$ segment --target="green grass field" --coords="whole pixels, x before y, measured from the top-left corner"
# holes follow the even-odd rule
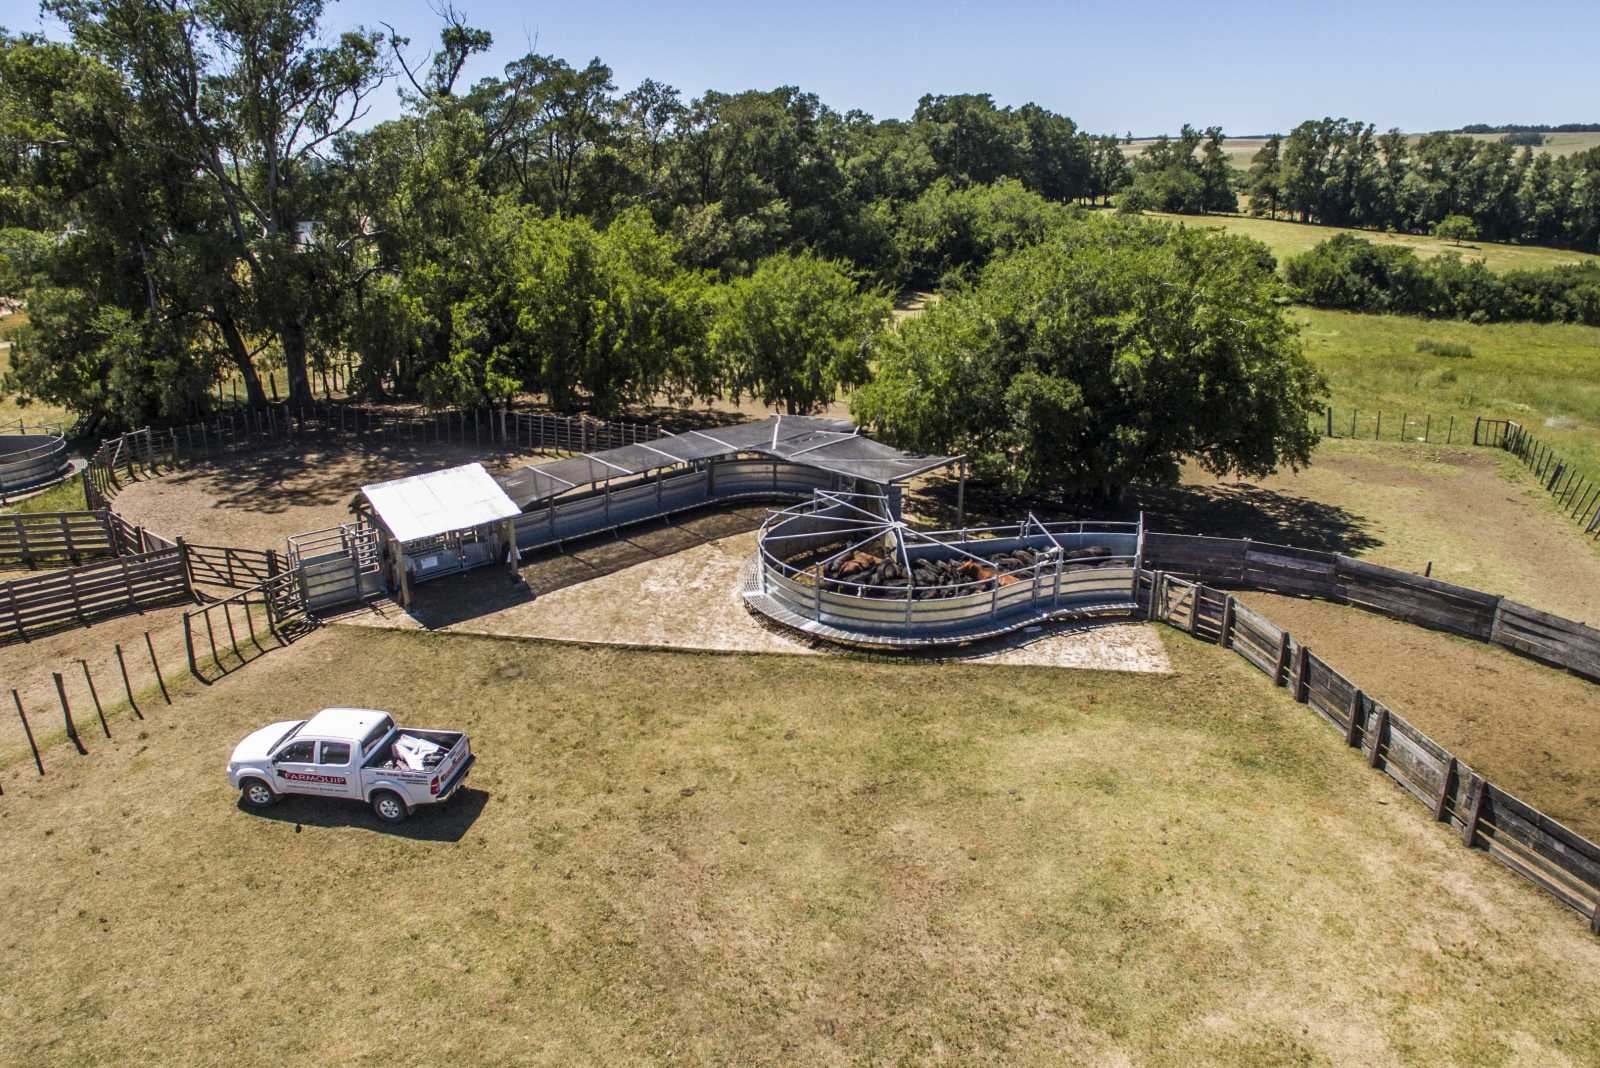
[[[1384,437],[1393,436],[1403,412],[1414,420],[1430,414],[1436,422],[1454,416],[1459,426],[1477,416],[1515,419],[1588,469],[1600,475],[1600,328],[1563,324],[1471,324],[1459,321],[1371,315],[1296,307],[1289,312],[1302,326],[1307,355],[1329,380],[1339,434],[1346,432],[1352,410],[1360,410],[1358,437],[1372,435],[1376,411],[1384,411]],[[1425,339],[1469,345],[1471,357],[1442,356],[1417,351],[1417,342]]]
[[[1196,216],[1150,213],[1156,217],[1190,226],[1215,227],[1260,241],[1268,246],[1281,264],[1284,259],[1307,251],[1322,241],[1341,233],[1350,233],[1376,243],[1406,246],[1425,257],[1453,251],[1468,259],[1482,259],[1491,270],[1501,271],[1519,268],[1540,268],[1600,259],[1590,254],[1535,246],[1512,245],[1478,241],[1467,242],[1460,246],[1428,236],[1331,227],[1285,221],[1226,215]]]

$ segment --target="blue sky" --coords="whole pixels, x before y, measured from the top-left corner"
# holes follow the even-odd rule
[[[923,92],[988,91],[1002,104],[1041,103],[1096,131],[1173,132],[1185,121],[1243,134],[1287,129],[1304,118],[1341,115],[1412,131],[1454,127],[1471,122],[1600,122],[1600,66],[1593,47],[1600,38],[1600,0],[1508,3],[1424,0],[1280,2],[969,3],[709,2],[684,4],[573,0],[545,5],[506,0],[456,0],[470,22],[494,33],[495,51],[472,68],[474,77],[494,72],[530,46],[580,64],[597,55],[611,66],[624,90],[647,76],[678,86],[688,98],[708,88],[730,90],[798,84],[840,111],[856,107],[881,117],[906,117]],[[426,0],[329,0],[327,25],[394,23],[420,55],[439,25]],[[0,23],[15,29],[42,28],[30,0],[0,0]],[[375,117],[394,113],[386,103]]]

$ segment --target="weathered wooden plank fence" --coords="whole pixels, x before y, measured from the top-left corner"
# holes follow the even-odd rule
[[[187,543],[187,556],[192,582],[238,589],[253,588],[286,570],[288,566],[287,557],[271,549],[263,550]]]
[[[1503,646],[1518,653],[1600,682],[1600,630],[1522,605],[1503,597],[1337,554],[1241,540],[1146,532],[1142,562],[1146,568],[1215,586],[1309,596],[1354,605],[1415,624]]]
[[[65,627],[89,624],[97,619],[192,598],[191,585],[182,547],[173,547],[33,576],[0,584],[0,643],[23,641]]]
[[[11,565],[21,564],[28,567],[76,565],[88,560],[120,555],[117,525],[123,522],[105,509],[95,511],[0,514],[0,564]]]
[[[1326,721],[1373,768],[1383,772],[1418,800],[1435,820],[1452,824],[1467,847],[1476,847],[1587,917],[1592,931],[1600,935],[1600,847],[1491,782],[1312,652],[1308,646],[1228,594],[1160,571],[1142,571],[1136,590],[1148,615],[1204,640],[1229,648]]]

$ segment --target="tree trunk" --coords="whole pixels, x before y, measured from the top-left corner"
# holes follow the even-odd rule
[[[287,317],[282,324],[279,333],[284,355],[289,391],[288,401],[291,406],[302,406],[314,403],[307,367],[307,340],[305,324],[296,317]]]
[[[248,403],[251,407],[265,406],[266,398],[259,377],[253,365],[248,348],[228,307],[220,302],[216,308],[216,320],[229,353],[245,383]]]

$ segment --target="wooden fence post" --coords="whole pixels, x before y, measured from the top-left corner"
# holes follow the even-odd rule
[[[43,777],[45,773],[40,755],[17,691],[14,687],[12,693],[17,712],[26,736],[39,775]]]
[[[1293,696],[1296,701],[1302,703],[1306,702],[1309,670],[1309,648],[1302,643],[1297,650],[1296,662],[1294,672],[1294,683]]]
[[[147,630],[144,635],[151,663],[164,699],[169,706],[172,702],[170,696],[165,686],[164,679],[153,646],[150,634]]]
[[[1464,845],[1470,848],[1475,844],[1478,823],[1480,819],[1487,785],[1486,780],[1481,776],[1475,775],[1467,787],[1471,800],[1461,833],[1461,839]]]
[[[131,709],[140,720],[144,718],[137,706],[133,696],[122,649],[119,643],[115,643],[114,647],[122,680],[124,684],[126,697]]]
[[[1446,819],[1446,811],[1454,779],[1457,773],[1458,763],[1455,757],[1451,755],[1445,766],[1441,788],[1433,808],[1433,818],[1435,822],[1440,822]]]
[[[1351,696],[1347,708],[1347,720],[1345,742],[1348,747],[1355,747],[1362,719],[1363,699],[1363,692],[1357,688],[1352,690]]]
[[[1198,633],[1198,624],[1200,612],[1200,605],[1204,587],[1197,582],[1191,586],[1190,613],[1188,624],[1188,632],[1191,637],[1196,637]]]
[[[198,670],[195,660],[190,613],[185,612],[182,616],[185,648],[190,671],[196,678],[203,679]]]
[[[1476,445],[1480,444],[1480,430],[1482,419],[1480,415],[1475,418],[1473,434],[1473,444]]]
[[[1375,768],[1379,767],[1380,761],[1380,748],[1384,732],[1388,726],[1389,712],[1388,707],[1379,705],[1378,710],[1377,722],[1372,732],[1372,746],[1369,758],[1369,766]]]
[[[79,658],[79,662],[83,672],[104,733],[107,738],[111,738],[111,733],[95,688],[86,659]]]
[[[80,755],[87,755],[87,751],[82,744],[73,721],[61,674],[53,671],[52,675],[60,703],[67,735],[73,743]]]
[[[1273,686],[1285,686],[1284,672],[1288,662],[1291,638],[1290,631],[1281,631],[1278,650],[1273,673]]]
[[[1235,598],[1230,595],[1225,597],[1221,624],[1217,643],[1223,648],[1232,648],[1231,635],[1234,623]]]

